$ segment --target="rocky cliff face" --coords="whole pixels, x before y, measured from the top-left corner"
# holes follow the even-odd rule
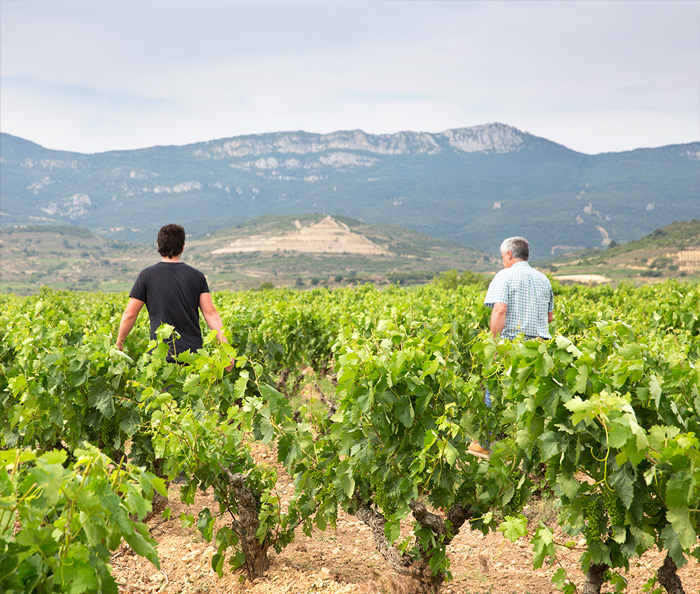
[[[417,155],[436,155],[447,152],[470,153],[504,153],[521,150],[530,135],[500,123],[480,126],[447,130],[440,133],[400,132],[392,134],[372,135],[359,130],[349,131],[339,131],[324,135],[299,132],[290,132],[240,137],[209,142],[197,145],[193,149],[194,156],[198,158],[226,161],[232,169],[254,173],[265,180],[317,182],[325,180],[334,173],[365,169],[375,166],[383,157]]]
[[[358,151],[380,155],[434,154],[447,150],[455,150],[465,152],[507,152],[520,149],[528,135],[504,124],[489,124],[468,128],[452,129],[436,134],[420,132],[400,132],[392,134],[372,135],[359,130],[351,131],[339,131],[324,135],[295,132],[250,136],[210,142],[197,146],[194,151],[196,157],[220,158],[260,157],[274,153],[281,155],[305,155],[338,151]]]
[[[447,139],[451,147],[467,153],[480,152],[491,152],[504,153],[520,149],[529,135],[525,134],[514,128],[501,124],[491,124],[474,127],[443,131],[442,136]]]

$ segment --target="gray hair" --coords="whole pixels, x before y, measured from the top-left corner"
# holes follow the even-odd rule
[[[510,251],[515,259],[527,261],[529,258],[529,243],[524,237],[512,237],[504,240],[501,245],[499,253],[504,254]]]

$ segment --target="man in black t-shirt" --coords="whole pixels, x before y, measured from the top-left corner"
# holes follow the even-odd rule
[[[162,227],[158,233],[158,250],[162,258],[160,262],[142,270],[138,276],[129,295],[130,299],[121,318],[116,345],[117,349],[122,350],[124,341],[133,327],[144,303],[149,313],[151,339],[156,339],[156,330],[163,322],[172,325],[180,336],[169,344],[169,359],[186,350],[195,352],[204,345],[199,324],[199,312],[200,308],[209,328],[217,331],[217,339],[221,342],[227,342],[222,330],[223,325],[220,316],[213,303],[206,278],[200,271],[180,261],[185,242],[185,230],[181,225],[171,224]],[[233,360],[227,370],[233,368]]]

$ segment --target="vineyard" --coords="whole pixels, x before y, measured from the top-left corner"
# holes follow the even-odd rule
[[[44,290],[31,298],[0,294],[0,461],[0,592],[119,592],[109,561],[122,544],[158,568],[156,541],[145,523],[153,514],[170,516],[167,486],[178,483],[181,503],[191,504],[205,492],[213,504],[181,519],[213,546],[212,568],[220,575],[234,571],[243,579],[265,579],[273,550],[278,554],[303,534],[334,529],[340,514],[349,514],[369,530],[387,569],[411,581],[413,593],[437,593],[451,580],[450,543],[466,528],[524,543],[532,553],[532,567],[555,566],[552,588],[567,592],[625,591],[630,564],[652,549],[661,550],[664,560],[643,586],[647,592],[685,592],[677,570],[700,559],[700,287],[667,281],[653,286],[588,287],[555,285],[555,315],[552,341],[496,341],[487,333],[490,310],[483,306],[483,286],[375,289],[371,286],[301,292],[282,290],[214,294],[229,343],[220,345],[210,333],[201,352],[180,354],[177,364],[167,362],[165,344],[149,340],[147,317],[142,315],[121,352],[113,347],[126,296]],[[522,509],[545,494],[556,502],[557,538],[549,524],[528,521]],[[297,398],[303,369],[334,387],[312,401]],[[578,549],[583,579],[574,580],[557,558]],[[277,488],[279,467],[292,479],[292,495],[282,502]],[[479,459],[468,452],[473,439],[489,446],[490,459]],[[261,463],[255,453],[260,447],[276,454],[277,465]],[[174,330],[162,325],[159,340]],[[224,371],[235,355],[235,369]],[[492,406],[483,400],[488,388]]]

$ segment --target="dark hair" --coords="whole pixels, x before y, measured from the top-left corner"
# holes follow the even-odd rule
[[[162,257],[171,258],[178,256],[183,252],[185,241],[185,231],[182,226],[175,224],[169,224],[164,226],[159,230],[157,238],[158,251]]]
[[[527,261],[529,258],[529,243],[524,237],[512,237],[503,241],[500,250],[501,254],[504,254],[511,250],[514,259]]]

